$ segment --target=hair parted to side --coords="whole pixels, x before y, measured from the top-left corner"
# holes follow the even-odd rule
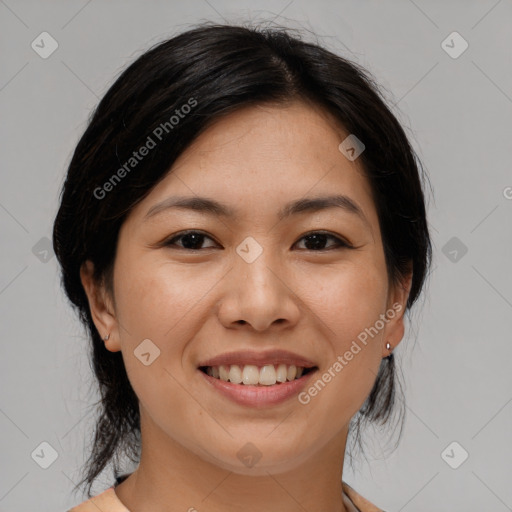
[[[83,478],[74,489],[85,484],[90,498],[92,484],[109,463],[113,463],[115,473],[120,472],[119,457],[123,455],[138,463],[140,452],[140,422],[138,401],[127,377],[121,352],[108,352],[92,320],[87,298],[80,279],[80,268],[87,259],[93,262],[95,279],[113,293],[112,276],[119,230],[130,211],[164,178],[176,159],[208,126],[221,117],[244,107],[266,104],[285,105],[292,101],[303,100],[330,113],[348,133],[355,134],[366,146],[359,158],[370,185],[378,213],[389,279],[392,284],[401,284],[412,268],[413,276],[406,309],[410,309],[422,290],[431,262],[431,243],[427,223],[423,189],[424,171],[400,124],[386,105],[377,85],[365,69],[315,44],[303,41],[300,35],[290,29],[221,25],[206,23],[158,44],[136,59],[117,79],[99,103],[74,151],[61,192],[59,209],[53,226],[53,246],[62,270],[62,284],[90,338],[92,366],[99,386],[98,417],[91,451],[83,471]],[[357,440],[363,422],[386,424],[394,408],[396,387],[394,355],[382,361],[373,389],[357,415]],[[113,184],[112,177],[157,128],[168,122],[159,142],[133,169]],[[170,128],[168,120],[192,99],[197,103]]]

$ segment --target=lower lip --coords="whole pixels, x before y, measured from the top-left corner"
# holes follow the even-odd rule
[[[257,385],[259,386],[231,383],[210,376],[198,369],[199,372],[214,389],[238,404],[246,406],[257,407],[265,407],[282,403],[299,393],[305,387],[311,376],[315,374],[317,370],[313,370],[296,380],[268,386]]]

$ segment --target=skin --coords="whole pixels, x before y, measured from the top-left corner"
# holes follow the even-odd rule
[[[136,471],[115,489],[118,497],[131,512],[146,510],[157,512],[194,509],[215,512],[264,510],[290,512],[302,507],[310,512],[352,511],[340,485],[349,423],[373,387],[382,357],[387,357],[386,341],[396,348],[404,334],[403,315],[412,277],[393,287],[388,279],[375,204],[358,160],[349,161],[337,148],[347,134],[326,111],[300,101],[285,105],[248,107],[227,116],[210,127],[178,159],[167,176],[133,209],[121,229],[114,269],[114,298],[92,279],[92,264],[88,261],[80,272],[96,326],[102,337],[109,333],[106,350],[121,351],[131,384],[139,398],[142,435],[141,463]],[[360,332],[372,325],[397,302],[403,307],[365,346],[306,406],[294,397],[281,404],[259,409],[238,405],[208,387],[196,368],[201,360],[235,350],[284,348],[314,361],[321,374],[348,350]],[[360,206],[367,221],[338,207],[300,213],[279,221],[276,213],[290,200],[344,193]],[[171,195],[208,196],[237,210],[233,219],[173,207],[144,221],[150,208]],[[250,264],[237,254],[236,247],[249,235],[263,247],[263,253]],[[143,339],[150,339],[160,350],[160,356],[146,367],[133,353]],[[237,452],[249,441],[256,446],[262,458],[250,469],[237,456]],[[335,238],[320,238],[320,251],[303,236],[320,229],[350,243],[355,248],[337,247]],[[162,242],[187,229],[201,230],[209,235],[195,242],[181,238],[166,247]]]

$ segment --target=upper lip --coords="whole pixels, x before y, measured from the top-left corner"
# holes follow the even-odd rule
[[[236,351],[222,354],[199,363],[199,367],[205,366],[236,365],[247,365],[249,364],[259,366],[278,364],[294,365],[300,367],[310,368],[316,366],[313,362],[301,356],[288,351],[282,350],[254,351],[246,351]]]

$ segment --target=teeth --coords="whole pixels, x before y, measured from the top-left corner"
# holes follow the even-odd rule
[[[285,364],[280,364],[277,369],[276,376],[276,380],[279,382],[286,382],[287,378],[287,368]]]
[[[263,385],[273,385],[277,383],[276,375],[276,371],[274,365],[266,365],[261,368],[259,375],[259,383]]]
[[[208,367],[207,370],[207,374],[215,378],[219,378],[219,368],[217,367]]]
[[[255,365],[221,365],[217,367],[206,367],[206,373],[210,376],[228,382],[228,381],[239,384],[250,385],[259,385],[268,386],[295,380],[299,378],[303,375],[304,368],[293,365],[280,364],[278,365],[266,365],[260,368]]]
[[[257,366],[251,365],[244,365],[242,373],[242,379],[244,384],[249,385],[254,385],[258,384],[259,378],[259,371]]]
[[[229,379],[229,367],[222,365],[220,366],[219,367],[219,377],[221,380],[228,381]]]
[[[235,383],[240,384],[242,381],[242,372],[239,366],[237,365],[231,365],[229,372],[229,381]]]

